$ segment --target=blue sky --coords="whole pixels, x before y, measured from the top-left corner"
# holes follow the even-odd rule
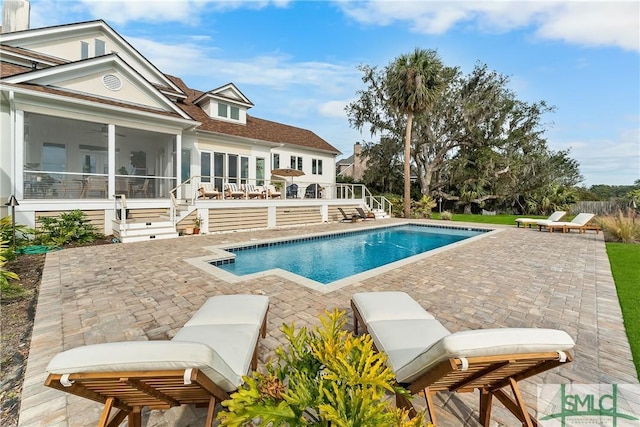
[[[478,61],[511,78],[510,86],[519,98],[530,102],[545,100],[557,110],[544,118],[549,127],[546,135],[551,150],[571,149],[571,156],[580,163],[586,186],[597,184],[629,185],[640,178],[640,2],[636,1],[443,1],[256,1],[246,0],[224,1],[187,0],[179,1],[95,1],[31,0],[31,28],[102,18],[164,72],[181,77],[192,88],[207,91],[232,81],[256,105],[249,112],[253,116],[310,129],[344,152],[339,158],[351,155],[354,142],[372,139],[350,128],[343,108],[363,89],[358,64],[384,67],[397,57],[418,47],[437,50],[444,63],[469,72]]]

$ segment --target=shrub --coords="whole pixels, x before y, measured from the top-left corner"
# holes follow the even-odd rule
[[[36,240],[38,244],[61,246],[71,243],[88,243],[94,241],[102,236],[90,222],[87,218],[85,213],[80,210],[73,210],[73,211],[61,214],[57,217],[37,217],[41,224],[40,229],[36,236]]]
[[[5,257],[5,253],[8,249],[7,241],[0,241],[0,294],[2,300],[11,299],[24,295],[28,292],[18,284],[12,282],[20,279],[17,274],[4,268],[7,262],[7,258]]]
[[[422,195],[421,199],[414,204],[414,208],[413,212],[415,217],[422,218],[430,218],[432,210],[438,204],[432,198],[426,195]]]
[[[453,216],[454,215],[450,212],[448,211],[444,211],[440,213],[440,219],[443,220],[452,220]]]
[[[407,411],[396,408],[385,399],[385,392],[400,393],[408,397],[409,393],[395,384],[393,374],[386,364],[386,355],[374,351],[372,339],[369,335],[355,336],[343,329],[345,324],[344,313],[336,310],[320,317],[322,327],[317,327],[311,332],[302,327],[296,334],[293,324],[282,328],[289,346],[276,348],[276,360],[266,364],[264,374],[255,372],[245,379],[244,385],[227,400],[222,403],[229,411],[218,414],[222,426],[269,425],[276,426],[395,426],[416,427],[424,425],[424,412],[409,420]]]
[[[599,219],[599,225],[607,232],[619,241],[627,243],[640,242],[640,217],[636,223],[635,212],[633,209],[627,209],[626,214],[619,210],[615,215],[606,216]]]

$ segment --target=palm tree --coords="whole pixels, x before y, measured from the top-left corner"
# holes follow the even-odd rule
[[[407,114],[407,123],[404,150],[404,217],[408,218],[410,214],[411,199],[410,192],[410,180],[411,140],[412,124],[414,115],[422,113],[428,110],[444,86],[444,81],[442,74],[443,65],[435,50],[427,50],[416,48],[413,53],[399,56],[387,67],[385,86],[387,99],[391,107],[397,110],[401,114]]]

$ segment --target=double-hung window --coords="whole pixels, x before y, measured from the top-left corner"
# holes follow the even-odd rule
[[[315,175],[322,175],[322,167],[323,161],[320,159],[312,159],[312,174]]]
[[[303,164],[302,157],[298,156],[291,156],[290,159],[290,168],[293,169],[302,170],[303,168]]]

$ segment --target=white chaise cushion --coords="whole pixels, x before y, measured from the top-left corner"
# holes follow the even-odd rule
[[[368,323],[368,331],[379,351],[383,351],[387,354],[389,365],[396,374],[401,369],[444,337],[451,333],[436,319],[410,319],[408,320],[381,320]]]
[[[200,369],[203,373],[222,388],[229,392],[234,391],[241,384],[234,372],[212,348],[205,344],[193,342],[159,341],[133,341],[96,344],[79,347],[62,352],[53,357],[47,367],[47,372],[55,374],[64,374],[98,372],[173,370],[192,368]]]
[[[560,330],[536,328],[503,328],[499,329],[487,329],[457,332],[446,336],[403,366],[394,369],[397,381],[403,383],[411,382],[443,360],[451,358],[500,355],[558,351],[564,351],[573,348],[575,344],[572,338],[565,332]],[[414,334],[419,335],[423,333],[420,329],[414,329]]]
[[[260,330],[256,325],[199,325],[197,326],[186,326],[179,330],[172,340],[174,342],[186,342],[201,343],[211,347],[219,357],[221,363],[217,363],[213,366],[224,376],[219,380],[223,382],[214,381],[224,389],[235,390],[242,382],[242,376],[248,374]]]
[[[434,319],[434,317],[429,313],[416,301],[407,294],[403,292],[395,292],[373,292],[357,293],[352,296],[352,300],[367,325],[371,322],[382,320]]]
[[[191,318],[184,327],[203,325],[253,324],[261,326],[268,308],[269,300],[268,296],[256,295],[247,295],[240,294],[236,295],[222,295],[209,298],[205,303]]]

